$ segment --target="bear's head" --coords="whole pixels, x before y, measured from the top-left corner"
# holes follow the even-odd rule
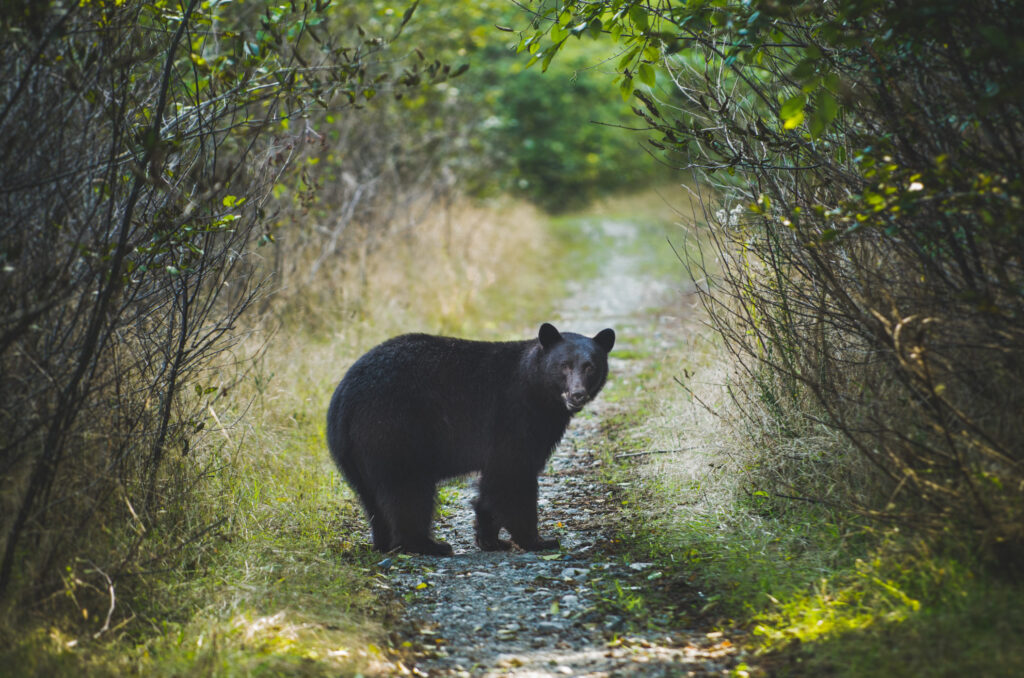
[[[569,414],[575,414],[597,395],[605,383],[608,373],[608,355],[614,346],[615,332],[611,329],[604,329],[592,338],[570,332],[562,333],[549,323],[544,323],[540,328],[538,336],[542,353],[543,379],[550,393],[556,391]]]

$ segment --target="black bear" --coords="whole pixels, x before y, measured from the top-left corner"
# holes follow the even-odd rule
[[[534,340],[503,342],[484,342],[418,334],[401,335],[376,346],[354,363],[335,390],[327,414],[327,441],[333,458],[364,505],[371,526],[374,548],[385,552],[393,550],[433,555],[451,555],[450,545],[432,539],[431,530],[436,484],[441,480],[480,471],[479,496],[476,501],[476,545],[485,550],[509,549],[512,544],[498,538],[501,527],[506,528],[517,546],[526,550],[557,548],[558,540],[539,537],[537,523],[538,476],[573,416],[602,389],[608,375],[608,355],[616,341],[613,329],[604,329],[592,338],[573,333],[562,333],[546,322]]]

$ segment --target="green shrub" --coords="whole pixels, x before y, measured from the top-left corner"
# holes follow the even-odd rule
[[[722,197],[706,202],[705,217],[715,225],[716,253],[724,265],[704,299],[713,321],[781,429],[802,427],[802,419],[826,422],[873,468],[850,486],[871,485],[872,492],[850,491],[843,502],[851,509],[939,534],[949,529],[970,536],[1000,562],[1019,565],[1024,555],[1024,384],[1024,206],[1022,81],[1024,14],[1007,12],[1003,3],[904,3],[848,0],[836,3],[721,2],[671,3],[536,3],[539,15],[519,43],[539,50],[545,60],[580,36],[610,34],[623,48],[616,67],[619,87],[638,101],[637,111],[655,133],[650,144],[698,175]]]

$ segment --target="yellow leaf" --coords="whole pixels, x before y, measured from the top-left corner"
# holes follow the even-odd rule
[[[797,127],[803,123],[805,116],[803,111],[800,111],[791,117],[787,118],[784,122],[784,128],[788,130],[793,129]]]

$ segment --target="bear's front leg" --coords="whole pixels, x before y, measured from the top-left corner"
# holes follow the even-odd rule
[[[501,526],[492,510],[481,497],[473,502],[476,514],[475,529],[475,542],[479,548],[486,551],[509,550],[512,546],[511,542],[498,538]]]
[[[480,482],[480,497],[477,502],[477,539],[483,549],[485,544],[491,544],[490,539],[501,544],[497,537],[500,526],[508,529],[514,543],[521,548],[528,551],[553,549],[560,545],[557,539],[540,537],[538,530],[537,506],[538,488],[537,476],[531,475],[504,475],[496,480],[485,473]],[[481,532],[481,506],[484,507],[485,531]]]

